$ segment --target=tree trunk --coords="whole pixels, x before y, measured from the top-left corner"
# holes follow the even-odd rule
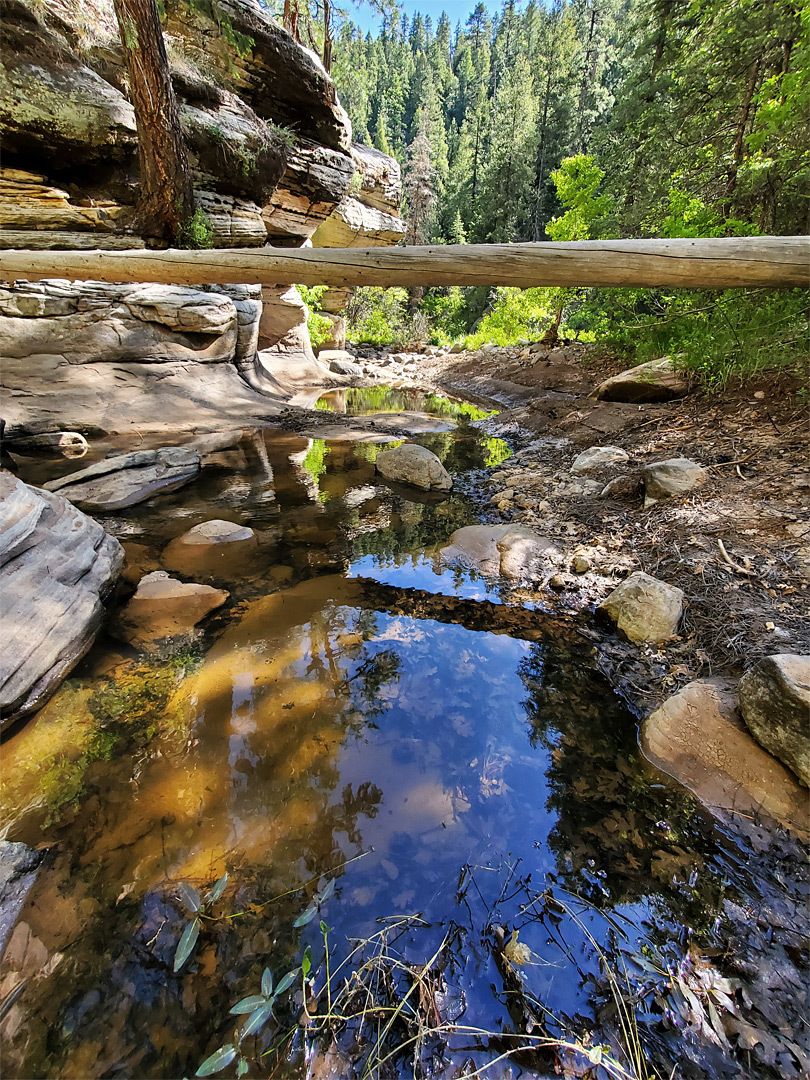
[[[143,235],[154,239],[174,240],[182,223],[193,214],[193,189],[160,20],[155,0],[113,0],[129,76],[130,94],[136,117],[140,165],[140,183],[136,229]]]
[[[682,287],[711,289],[762,286],[775,287],[807,287],[810,258],[810,236],[761,236],[736,238],[632,240],[599,240],[513,244],[449,245],[381,248],[317,249],[219,249],[214,251],[32,251],[0,250],[0,280],[62,278],[123,282],[161,282],[182,285],[209,284],[323,284],[339,287],[358,285],[399,286],[580,286]]]

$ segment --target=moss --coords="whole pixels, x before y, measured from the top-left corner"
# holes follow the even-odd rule
[[[187,249],[207,249],[213,247],[213,226],[207,213],[201,208],[197,207],[191,217],[182,223],[177,233],[176,242],[177,247]]]

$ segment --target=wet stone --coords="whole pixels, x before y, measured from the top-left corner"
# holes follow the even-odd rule
[[[147,648],[155,642],[169,637],[188,636],[197,624],[211,612],[226,602],[229,596],[228,592],[202,584],[181,582],[162,571],[156,571],[142,578],[134,595],[115,619],[112,629],[116,636],[136,646]]]
[[[753,735],[761,745],[791,769],[805,786],[810,786],[810,657],[792,654],[777,654],[762,659],[744,675],[740,683],[740,705],[745,722]]]

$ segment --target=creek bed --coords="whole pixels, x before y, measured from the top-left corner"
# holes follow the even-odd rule
[[[222,517],[253,528],[259,540],[246,557],[168,565],[174,575],[228,589],[231,600],[192,638],[145,654],[103,637],[43,711],[3,744],[5,837],[49,850],[7,949],[1,998],[14,995],[3,1019],[4,1077],[190,1077],[209,1054],[231,1043],[244,1017],[228,1015],[235,1001],[259,993],[265,967],[280,977],[299,966],[309,946],[316,993],[338,966],[331,1021],[305,1022],[300,972],[258,1034],[242,1042],[245,1076],[549,1076],[609,1076],[634,1067],[627,1047],[637,1038],[652,1066],[686,1076],[802,1076],[783,1049],[742,1052],[716,1018],[724,995],[738,993],[721,972],[730,907],[775,902],[743,841],[715,826],[689,795],[645,763],[637,750],[636,721],[599,674],[592,644],[563,619],[528,609],[500,618],[511,598],[503,586],[442,563],[439,550],[454,529],[477,520],[465,495],[424,496],[382,484],[373,467],[382,443],[312,440],[270,429],[246,432],[210,457],[198,480],[180,491],[101,519],[145,571],[162,566],[169,542],[203,520]],[[456,419],[456,429],[418,437],[458,476],[500,463],[510,448],[470,427],[471,406],[379,388],[327,394],[319,406],[359,416],[392,408]],[[177,899],[182,882],[204,894],[227,871],[224,894],[204,911],[199,937],[179,972],[172,971],[179,943],[193,917]],[[22,478],[37,483],[77,464],[31,462]],[[135,447],[115,440],[96,444],[94,455]],[[309,1008],[328,1010],[325,992]],[[221,1074],[236,1076],[238,1057]]]

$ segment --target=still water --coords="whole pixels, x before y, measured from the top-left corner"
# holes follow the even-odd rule
[[[267,429],[245,432],[209,455],[199,479],[185,489],[101,520],[127,547],[131,581],[156,568],[228,590],[231,599],[194,636],[140,652],[111,636],[103,638],[45,709],[3,746],[3,818],[6,838],[47,849],[46,861],[5,953],[3,998],[4,1077],[190,1077],[210,1053],[232,1044],[246,1017],[228,1014],[239,998],[261,994],[263,970],[299,972],[257,1034],[247,1036],[221,1075],[276,1076],[507,1076],[586,1075],[587,1059],[564,1045],[605,1043],[605,1057],[630,1067],[601,955],[634,972],[680,962],[689,933],[712,938],[726,888],[742,882],[733,853],[688,796],[638,760],[636,722],[597,673],[591,640],[538,609],[505,623],[499,614],[511,599],[497,584],[445,566],[438,551],[453,530],[476,520],[472,505],[459,490],[443,498],[388,488],[373,471],[379,443],[323,442]],[[327,396],[321,406],[354,413],[417,408],[458,420],[455,431],[420,437],[463,483],[509,456],[509,447],[469,426],[469,407],[375,392],[373,400],[351,392]],[[253,528],[257,539],[240,554],[179,564],[170,542],[201,521],[220,517]],[[204,910],[198,938],[179,972],[172,971],[180,939],[193,918],[177,897],[182,882],[204,894],[227,872],[225,891]],[[333,1017],[319,1024],[305,1019],[300,964],[311,955],[309,1006]],[[78,464],[29,461],[22,476],[34,483]],[[657,1037],[657,1060],[677,1059],[678,1032]],[[526,950],[505,964],[501,949],[513,933]],[[507,1059],[515,1030],[525,1051]],[[102,442],[93,455],[124,448]]]

